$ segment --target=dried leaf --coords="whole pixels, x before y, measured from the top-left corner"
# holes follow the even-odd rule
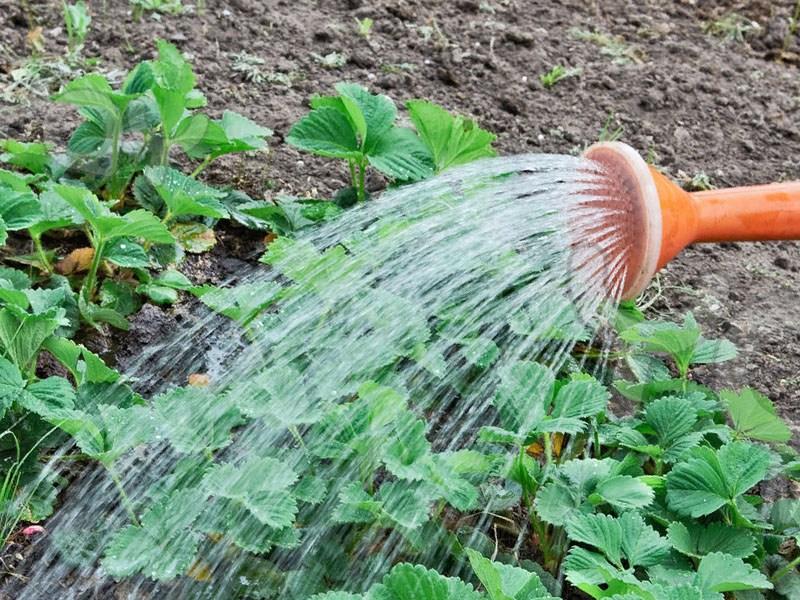
[[[196,387],[207,387],[210,383],[210,379],[208,375],[204,373],[191,373],[188,378],[188,385]]]
[[[554,433],[552,441],[552,452],[555,457],[559,457],[563,448],[565,435],[561,433]],[[528,446],[526,450],[528,454],[535,457],[539,457],[543,455],[544,449],[542,445],[537,442],[535,442]]]
[[[62,275],[66,275],[88,271],[94,256],[94,249],[90,247],[86,247],[76,249],[71,252],[56,265],[56,271]]]
[[[30,30],[26,35],[26,44],[38,52],[43,52],[44,48],[44,42],[43,29],[40,25]]]

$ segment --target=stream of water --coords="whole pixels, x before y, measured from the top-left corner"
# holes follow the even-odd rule
[[[625,261],[604,191],[608,186],[600,167],[583,159],[565,156],[531,155],[483,160],[424,182],[398,188],[298,236],[291,248],[280,242],[269,249],[272,263],[246,276],[237,299],[268,306],[244,328],[198,306],[195,322],[148,352],[127,374],[137,386],[158,389],[165,394],[154,401],[153,418],[160,430],[155,439],[118,459],[114,470],[134,512],[146,526],[146,512],[171,490],[196,487],[212,462],[240,466],[258,458],[273,458],[308,483],[293,527],[273,534],[272,548],[257,555],[240,547],[260,543],[258,524],[243,508],[240,513],[213,511],[220,501],[187,493],[182,505],[171,504],[159,537],[140,547],[142,556],[161,543],[160,567],[187,548],[197,549],[187,575],[155,583],[149,566],[115,582],[101,564],[109,542],[131,519],[106,468],[81,466],[65,491],[28,568],[24,586],[14,582],[16,598],[275,598],[300,600],[325,589],[362,590],[379,579],[398,560],[420,562],[448,573],[459,573],[437,536],[457,534],[468,543],[490,534],[495,512],[503,509],[502,486],[483,486],[472,510],[459,512],[441,505],[439,512],[451,527],[424,526],[413,538],[411,509],[403,511],[406,527],[364,527],[333,522],[342,498],[359,481],[366,493],[379,494],[397,481],[374,461],[381,448],[369,446],[342,459],[334,452],[349,429],[360,426],[349,407],[368,380],[396,391],[395,400],[424,422],[426,439],[443,464],[474,444],[479,427],[494,422],[492,400],[502,374],[520,360],[536,360],[558,371],[586,370],[602,375],[603,330],[624,277]],[[207,372],[210,388],[171,392],[192,371]],[[232,470],[217,470],[218,486],[236,487]],[[600,348],[591,360],[576,358],[575,346]],[[396,432],[417,428],[416,421],[401,420],[388,426]],[[54,454],[52,468],[62,469],[67,445]],[[410,477],[403,485],[421,485]],[[195,514],[182,520],[182,510]]]

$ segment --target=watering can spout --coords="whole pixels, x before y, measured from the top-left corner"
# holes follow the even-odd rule
[[[611,182],[605,193],[613,192],[615,204],[626,220],[622,233],[627,264],[622,299],[632,299],[645,288],[653,276],[688,245],[695,243],[739,241],[800,240],[800,181],[689,193],[684,190],[642,159],[631,147],[619,142],[593,144],[584,155],[601,164]]]

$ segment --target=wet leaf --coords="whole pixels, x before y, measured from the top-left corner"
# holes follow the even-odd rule
[[[209,251],[216,245],[217,240],[213,229],[204,225],[197,223],[180,223],[173,226],[171,231],[175,238],[185,251],[194,254],[204,253]]]

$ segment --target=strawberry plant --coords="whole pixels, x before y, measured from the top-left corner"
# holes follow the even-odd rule
[[[64,3],[63,8],[64,19],[68,40],[67,44],[68,48],[68,58],[73,61],[77,59],[81,52],[91,24],[91,16],[85,3],[83,0],[79,0],[74,4],[70,4]]]
[[[180,0],[129,0],[132,10],[133,17],[138,20],[141,20],[145,12],[151,12],[159,14],[165,14],[174,15],[182,13],[185,8]],[[202,3],[199,1],[198,6]]]
[[[468,549],[467,554],[473,572],[484,588],[485,592],[478,591],[472,585],[457,578],[443,576],[435,571],[406,563],[397,565],[384,578],[382,582],[372,587],[366,595],[332,592],[313,596],[310,600],[364,600],[375,598],[390,600],[404,600],[411,597],[417,600],[555,600],[556,596],[552,595],[537,575],[524,569],[489,560],[474,550]]]
[[[705,338],[691,313],[680,324],[648,321],[630,304],[610,316],[620,341],[612,350],[593,346],[592,328],[565,295],[506,306],[510,293],[533,282],[524,248],[486,257],[469,275],[498,293],[477,308],[467,290],[454,289],[423,311],[414,295],[376,285],[400,235],[427,223],[415,208],[370,223],[350,239],[326,239],[320,248],[297,231],[341,214],[341,202],[289,198],[256,201],[239,192],[217,189],[197,180],[209,163],[228,154],[263,149],[270,131],[233,112],[209,119],[191,66],[174,46],[160,41],[156,58],[137,65],[118,86],[94,73],[67,84],[55,100],[76,106],[83,119],[61,156],[46,144],[3,141],[0,159],[16,171],[0,170],[0,242],[17,248],[24,239],[33,252],[6,257],[29,271],[0,267],[0,418],[9,435],[0,435],[0,516],[14,527],[21,517],[33,522],[49,515],[62,482],[38,463],[42,454],[70,439],[69,459],[96,463],[118,492],[106,505],[114,529],[93,544],[88,561],[113,578],[139,577],[228,591],[231,596],[325,600],[552,600],[574,588],[595,599],[796,598],[799,584],[800,503],[788,498],[770,502],[758,493],[768,481],[800,475],[790,431],[767,397],[751,389],[715,391],[696,381],[693,366],[723,362],[737,355],[732,343]],[[365,201],[367,169],[378,170],[399,185],[493,154],[494,135],[430,102],[414,100],[405,105],[414,129],[401,126],[393,100],[352,84],[338,84],[335,96],[314,97],[311,112],[292,127],[286,141],[303,151],[347,161],[354,196]],[[101,358],[71,339],[81,323],[122,327],[143,299],[172,304],[184,290],[240,327],[243,359],[211,385],[163,388],[152,398],[142,398]],[[231,219],[272,234],[262,259],[273,275],[231,287],[197,286],[174,268],[182,253],[206,249],[219,219]],[[49,242],[66,230],[82,235],[85,276],[57,274],[64,264]],[[125,489],[132,456],[159,456],[142,489]],[[552,353],[578,339],[580,346],[555,367],[543,364]],[[64,376],[40,377],[42,358],[54,359]],[[609,381],[606,359],[631,379]],[[185,174],[171,162],[180,153],[194,164]],[[300,324],[316,331],[318,338],[295,334]],[[425,205],[425,220],[443,208]],[[619,415],[621,398],[631,407]]]
[[[35,254],[12,259],[37,268],[44,276],[53,276],[58,255],[47,247],[47,239],[69,229],[83,228],[90,246],[75,250],[57,265],[65,274],[86,271],[77,300],[83,320],[92,325],[105,322],[120,328],[127,327],[125,317],[140,307],[140,295],[160,304],[177,301],[177,290],[189,290],[191,283],[175,271],[152,275],[151,268],[157,271],[180,261],[184,252],[206,252],[216,241],[211,226],[219,219],[232,217],[245,224],[268,229],[272,224],[237,209],[243,203],[234,192],[214,189],[195,179],[213,161],[225,155],[262,149],[271,131],[229,110],[218,121],[196,111],[206,103],[196,86],[192,67],[175,47],[165,42],[158,42],[158,58],[138,64],[115,89],[102,74],[89,74],[68,83],[53,100],[76,106],[84,120],[70,136],[66,155],[54,154],[50,145],[6,140],[0,143],[0,160],[18,169],[17,173],[0,169],[0,243],[5,244],[11,231],[29,234]],[[200,162],[189,176],[171,168],[172,149],[181,148],[187,156]],[[65,8],[77,29],[84,21],[79,4]],[[122,270],[122,277],[108,278],[99,285],[100,274],[112,266]]]
[[[353,84],[339,83],[336,87],[339,96],[316,96],[311,101],[312,111],[293,126],[286,139],[289,144],[321,156],[346,160],[349,166],[352,186],[360,202],[366,198],[365,180],[367,167],[371,165],[392,179],[403,181],[413,181],[425,178],[431,174],[430,159],[426,148],[412,130],[396,125],[397,109],[392,100],[384,95],[372,95],[363,87]]]
[[[312,111],[293,126],[286,141],[299,149],[324,157],[344,159],[348,162],[352,187],[359,202],[366,199],[365,179],[367,167],[371,166],[396,182],[407,182],[420,180],[448,167],[466,163],[481,157],[494,155],[491,144],[495,136],[477,127],[474,122],[450,114],[440,107],[426,101],[411,101],[407,106],[417,131],[396,125],[397,110],[392,100],[383,95],[372,95],[363,87],[353,84],[339,83],[336,87],[339,96],[318,96],[311,99]]]
[[[150,261],[145,248],[140,242],[162,244],[168,244],[174,242],[172,236],[165,226],[151,213],[142,209],[132,211],[122,215],[113,214],[110,209],[86,189],[70,186],[58,185],[53,188],[85,220],[87,235],[92,246],[92,259],[79,296],[79,305],[82,315],[88,323],[94,324],[100,321],[109,322],[120,328],[127,328],[127,321],[113,309],[100,307],[94,305],[98,271],[104,260],[121,267],[132,268],[146,268],[150,266]]]

